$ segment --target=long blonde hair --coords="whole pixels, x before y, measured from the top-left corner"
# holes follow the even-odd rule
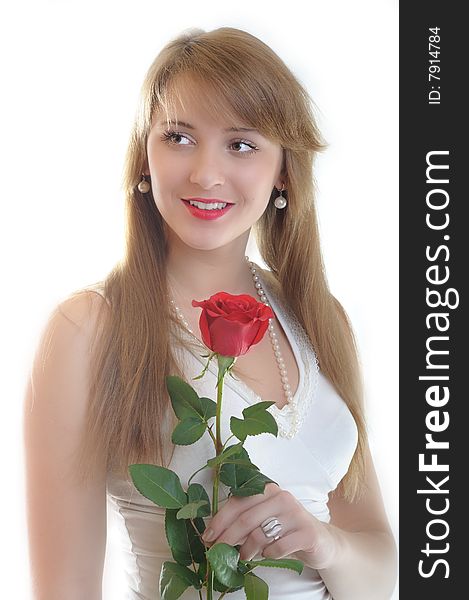
[[[151,193],[142,194],[136,189],[147,162],[146,145],[155,110],[165,110],[167,115],[178,94],[179,85],[183,80],[197,97],[202,85],[215,93],[203,94],[206,109],[236,122],[240,119],[282,146],[284,153],[283,171],[287,189],[288,207],[278,211],[271,200],[253,231],[262,258],[271,272],[269,278],[284,302],[293,312],[307,334],[317,354],[320,368],[347,404],[357,424],[359,441],[348,472],[340,484],[345,497],[351,500],[357,497],[363,475],[366,432],[363,411],[361,375],[354,336],[345,311],[329,290],[322,260],[314,199],[315,185],[312,173],[314,156],[326,146],[316,125],[310,97],[304,88],[273,50],[251,34],[225,26],[209,32],[190,30],[168,43],[150,66],[141,90],[141,97],[126,157],[123,181],[126,203],[126,241],[124,256],[100,284],[105,299],[99,321],[100,325],[94,346],[86,434],[77,460],[84,478],[92,472],[93,465],[105,455],[107,467],[126,475],[128,465],[143,462],[167,466],[174,450],[170,435],[176,423],[165,384],[165,377],[170,374],[184,378],[172,349],[170,330],[177,331],[179,326],[169,306],[166,270],[167,245],[164,222]]]

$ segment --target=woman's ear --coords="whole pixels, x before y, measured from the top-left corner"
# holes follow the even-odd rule
[[[285,189],[286,189],[287,185],[287,179],[288,181],[285,165],[285,155],[284,157],[282,167],[278,176],[275,186],[278,190]]]
[[[285,179],[283,176],[276,181],[275,186],[279,191],[283,189],[284,191],[286,187]]]

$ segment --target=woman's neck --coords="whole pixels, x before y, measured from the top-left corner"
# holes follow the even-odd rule
[[[170,291],[174,296],[175,301],[185,302],[190,304],[192,299],[202,300],[207,299],[212,295],[220,291],[235,294],[249,293],[252,295],[255,291],[251,273],[245,257],[245,244],[235,252],[232,247],[228,248],[220,248],[210,251],[201,251],[190,249],[190,252],[181,252],[176,250],[170,253],[167,260],[167,272]]]

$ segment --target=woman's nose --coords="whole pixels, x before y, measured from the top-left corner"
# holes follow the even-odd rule
[[[193,162],[191,166],[190,182],[198,185],[205,189],[209,189],[214,186],[224,184],[225,180],[225,176],[223,170],[222,157],[213,149],[200,149],[193,158]]]

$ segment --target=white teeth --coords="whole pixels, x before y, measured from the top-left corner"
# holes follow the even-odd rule
[[[200,202],[189,200],[190,204],[204,210],[222,209],[226,207],[227,203],[212,203],[208,204]]]

